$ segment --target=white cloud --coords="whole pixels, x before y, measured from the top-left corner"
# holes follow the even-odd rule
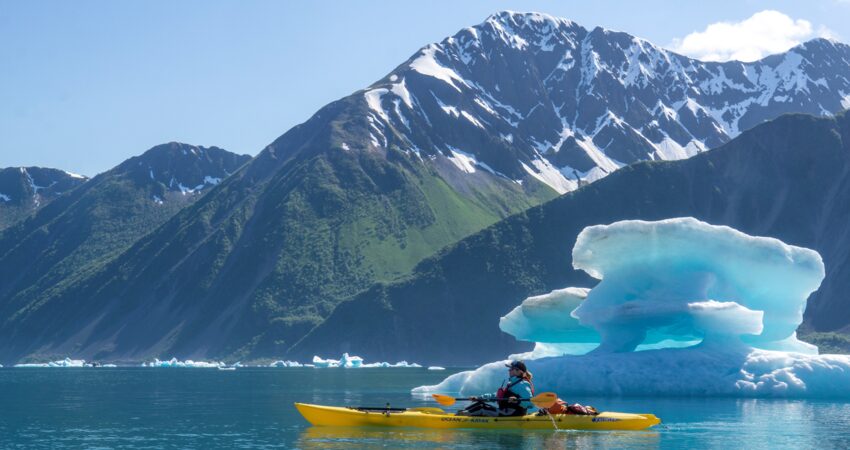
[[[822,25],[815,32],[811,22],[803,19],[794,19],[778,11],[765,9],[740,22],[719,22],[708,25],[704,31],[693,32],[680,39],[674,39],[669,47],[676,52],[705,61],[725,61],[729,60],[754,61],[770,54],[781,53],[802,42],[816,36],[836,39],[837,35]]]

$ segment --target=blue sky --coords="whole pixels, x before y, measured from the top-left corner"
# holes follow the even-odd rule
[[[423,46],[482,21],[497,10],[537,11],[571,19],[588,28],[599,26],[631,33],[663,46],[674,46],[702,57],[744,55],[750,50],[705,48],[720,45],[708,26],[722,21],[746,28],[748,18],[765,9],[783,13],[788,22],[770,22],[790,39],[806,40],[819,34],[850,42],[850,0],[669,2],[655,1],[463,1],[431,0],[424,2],[374,1],[130,1],[0,1],[0,167],[31,165],[55,167],[91,176],[163,142],[175,141],[214,146],[252,155],[293,126],[306,120],[318,108],[376,81]]]

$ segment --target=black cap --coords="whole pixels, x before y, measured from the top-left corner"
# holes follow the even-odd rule
[[[520,360],[516,360],[518,361],[513,361],[509,364],[505,364],[506,367],[519,369],[520,370],[524,372],[528,372],[526,366],[524,362]]]

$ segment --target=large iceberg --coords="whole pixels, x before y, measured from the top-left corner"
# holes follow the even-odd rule
[[[601,281],[593,289],[567,288],[527,299],[501,319],[499,328],[521,340],[535,342],[534,351],[509,357],[525,359],[538,390],[554,390],[563,396],[584,395],[703,395],[810,397],[850,397],[850,355],[819,355],[816,347],[796,339],[808,296],[818,288],[826,273],[818,252],[789,245],[772,238],[750,236],[728,227],[710,225],[692,218],[678,218],[654,222],[630,221],[587,227],[579,234],[573,252],[573,265]],[[503,360],[451,376],[438,385],[415,388],[414,393],[449,392],[472,395],[493,391],[506,376]]]

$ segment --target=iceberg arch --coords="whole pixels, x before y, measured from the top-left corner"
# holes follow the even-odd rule
[[[562,394],[628,395],[850,396],[850,355],[818,355],[817,347],[798,340],[795,332],[803,318],[807,297],[819,287],[826,273],[818,252],[785,244],[777,239],[750,236],[728,227],[711,225],[689,217],[652,222],[626,221],[588,227],[579,234],[573,250],[573,265],[601,281],[593,289],[567,288],[528,298],[501,319],[499,327],[519,340],[535,342],[534,351],[510,358],[524,358],[539,389],[554,390]],[[454,374],[438,385],[417,387],[413,393],[456,392],[469,396],[494,390],[505,376],[502,360],[471,371]]]

